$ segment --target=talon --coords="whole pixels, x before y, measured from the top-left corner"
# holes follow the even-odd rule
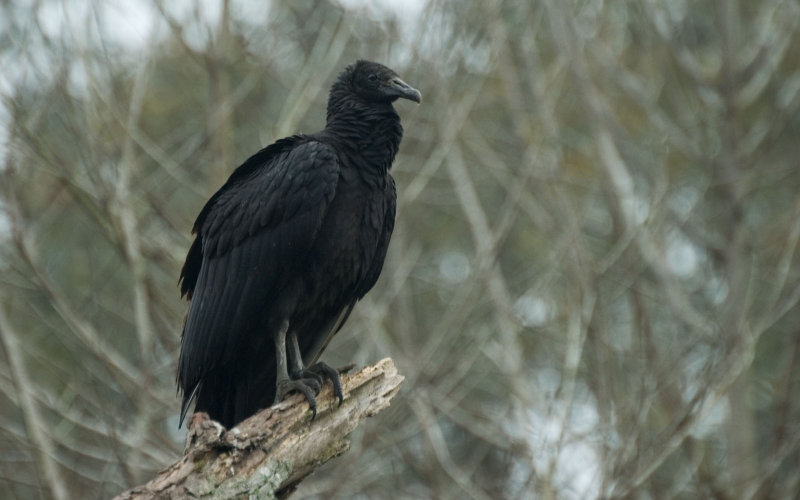
[[[339,399],[339,405],[341,405],[343,401],[343,394],[340,377],[338,371],[323,362],[319,362],[303,371],[314,373],[314,374],[321,379],[322,374],[332,382],[334,394]]]
[[[313,399],[308,401],[310,409],[312,412],[311,421],[315,420],[315,419],[317,412],[317,408],[315,399]]]
[[[283,400],[288,394],[294,391],[300,392],[305,398],[309,405],[312,412],[312,420],[315,418],[317,410],[316,400],[313,387],[308,384],[303,380],[297,380],[285,379],[277,382],[275,400],[273,404],[277,404]],[[312,379],[306,379],[315,384],[317,382]],[[319,388],[317,387],[316,391],[318,392]]]

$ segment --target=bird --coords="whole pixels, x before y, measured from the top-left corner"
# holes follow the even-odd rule
[[[206,202],[193,225],[194,238],[179,277],[180,294],[190,301],[183,327],[177,374],[178,392],[182,395],[179,428],[192,402],[195,412],[204,412],[228,429],[264,408],[280,402],[291,392],[302,393],[316,417],[316,396],[328,378],[341,405],[343,397],[338,371],[318,359],[322,352],[347,319],[356,303],[374,286],[381,272],[396,218],[396,186],[390,171],[402,139],[403,129],[393,103],[399,99],[421,103],[421,93],[403,81],[392,69],[375,62],[359,60],[345,67],[332,84],[328,97],[325,127],[319,132],[282,138],[249,157]]]

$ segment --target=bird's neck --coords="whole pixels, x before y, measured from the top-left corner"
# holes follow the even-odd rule
[[[398,116],[391,103],[379,105],[372,103],[368,105],[361,103],[350,101],[339,107],[329,105],[325,134],[341,139],[338,143],[346,147],[350,155],[358,156],[371,166],[383,172],[389,170],[397,152],[402,138],[403,130]]]

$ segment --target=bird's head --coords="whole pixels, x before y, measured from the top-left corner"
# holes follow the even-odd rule
[[[339,77],[339,82],[347,83],[350,90],[355,94],[370,102],[393,102],[399,98],[406,99],[419,103],[421,99],[420,92],[406,83],[391,69],[381,64],[363,60],[358,60],[346,68]]]

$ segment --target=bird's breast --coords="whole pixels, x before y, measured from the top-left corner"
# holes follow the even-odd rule
[[[381,237],[386,215],[385,182],[375,181],[372,186],[356,179],[343,178],[339,181],[336,194],[323,221],[317,238],[309,256],[311,270],[310,277],[315,283],[308,283],[315,289],[337,290],[343,292],[352,290],[354,294],[358,284],[371,266]]]

